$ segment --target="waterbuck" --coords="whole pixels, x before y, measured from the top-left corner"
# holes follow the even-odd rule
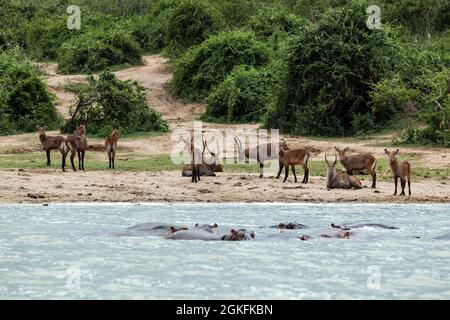
[[[279,165],[280,165],[278,174],[276,178],[278,179],[282,171],[283,167],[285,167],[285,177],[283,182],[286,182],[289,174],[289,166],[291,166],[295,181],[297,184],[297,179],[295,169],[295,165],[301,165],[304,171],[304,177],[301,183],[307,183],[309,179],[309,170],[307,165],[310,157],[310,153],[306,149],[302,148],[290,150],[290,149],[287,150],[283,148],[280,148],[279,155]]]
[[[86,136],[86,130],[84,125],[79,125],[76,130],[74,134],[68,135],[63,144],[64,148],[62,166],[62,170],[65,171],[66,162],[66,158],[69,152],[71,153],[70,159],[73,170],[76,171],[74,163],[74,158],[78,153],[79,167],[80,170],[84,170],[84,158],[85,152],[88,148]]]
[[[201,180],[200,179],[200,168],[203,163],[203,156],[205,149],[205,145],[204,141],[202,141],[203,145],[203,150],[201,150],[195,146],[195,137],[191,137],[193,138],[187,139],[182,138],[182,139],[189,151],[190,161],[190,167],[192,172],[192,176],[191,183],[196,183]]]
[[[265,161],[276,159],[280,160],[279,151],[280,149],[288,150],[289,148],[284,140],[280,140],[278,147],[274,143],[260,144],[252,148],[248,147],[244,150],[242,146],[242,143],[238,137],[235,137],[234,139],[238,147],[239,157],[243,159],[244,155],[246,159],[249,159],[255,155],[256,155],[256,159],[260,166],[260,178],[262,178],[264,174],[264,165]]]
[[[117,130],[113,130],[110,136],[106,138],[105,143],[106,151],[108,155],[109,161],[109,169],[115,169],[115,157],[117,148],[117,144],[119,137],[119,131]]]
[[[51,159],[50,154],[51,150],[59,150],[63,155],[64,146],[63,148],[63,143],[65,138],[61,136],[47,136],[46,134],[46,130],[48,130],[47,126],[41,127],[37,126],[38,131],[39,135],[39,140],[41,144],[42,148],[46,153],[47,159],[47,166],[51,166]]]
[[[348,175],[353,175],[353,171],[365,170],[371,175],[373,179],[371,188],[376,188],[376,166],[377,162],[376,158],[372,155],[368,153],[359,154],[355,155],[347,156],[346,152],[350,150],[347,146],[345,149],[340,149],[336,146],[335,149],[338,153],[340,162],[346,170]]]
[[[387,154],[389,158],[390,164],[391,169],[394,176],[395,184],[395,190],[394,195],[398,194],[397,193],[398,179],[400,178],[402,190],[400,196],[405,196],[405,192],[406,180],[408,183],[409,196],[411,196],[411,181],[410,183],[411,168],[410,163],[407,161],[398,162],[397,156],[400,152],[398,148],[396,151],[389,151],[385,148],[385,154]]]
[[[204,143],[204,147],[202,155],[202,162],[199,166],[200,176],[216,176],[215,172],[223,172],[223,168],[221,164],[219,164],[220,154],[220,150],[219,145],[216,139],[217,151],[213,153],[209,148],[205,140]],[[182,170],[182,177],[192,177],[192,164],[186,164]],[[211,159],[206,159],[204,153],[206,147],[211,156]]]
[[[344,172],[337,172],[335,167],[337,163],[337,157],[335,154],[335,161],[331,163],[328,160],[325,154],[325,161],[328,167],[327,172],[327,188],[332,189],[338,188],[349,189],[353,188],[356,189],[361,189],[362,185],[361,181],[355,177]]]

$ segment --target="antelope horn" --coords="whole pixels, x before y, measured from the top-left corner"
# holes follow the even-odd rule
[[[334,165],[336,165],[337,161],[337,155],[335,153],[335,158]]]
[[[216,155],[219,155],[220,153],[220,148],[217,137],[216,139],[216,143],[217,149]]]
[[[329,165],[329,161],[327,160],[327,156],[325,153],[325,160],[327,164],[328,165]]]

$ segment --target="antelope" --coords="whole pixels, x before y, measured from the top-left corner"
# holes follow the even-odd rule
[[[348,175],[353,175],[353,171],[360,170],[365,170],[371,175],[373,179],[371,188],[376,188],[376,166],[377,162],[376,158],[372,155],[368,153],[366,153],[349,156],[346,155],[346,152],[350,150],[348,146],[342,150],[337,147],[334,148],[338,153],[340,162],[346,170]]]
[[[283,183],[285,183],[288,177],[289,173],[289,166],[291,166],[295,181],[297,184],[297,179],[295,169],[295,165],[301,165],[304,171],[304,177],[301,183],[307,183],[309,179],[309,169],[307,165],[310,157],[310,153],[306,149],[302,148],[291,150],[290,149],[286,150],[284,148],[280,148],[279,155],[279,164],[280,166],[278,174],[276,178],[278,179],[282,171],[283,167],[285,167],[285,177]]]
[[[115,157],[117,148],[117,144],[119,137],[119,131],[117,130],[113,130],[110,136],[106,138],[105,143],[106,151],[108,155],[109,161],[109,169],[115,169]]]
[[[74,163],[74,158],[78,153],[79,167],[80,170],[84,170],[84,158],[85,152],[88,147],[86,136],[86,130],[84,125],[79,125],[76,130],[74,134],[69,135],[65,140],[63,145],[64,149],[63,155],[62,168],[63,172],[65,172],[66,158],[69,152],[71,152],[70,158],[72,167],[75,172],[76,170]]]
[[[78,137],[78,150],[79,170],[85,170],[84,166],[85,154],[85,153],[88,149],[88,145],[86,135],[86,129],[84,125],[79,125],[76,131],[76,133]]]
[[[332,163],[329,162],[325,154],[325,161],[328,167],[327,172],[327,188],[332,189],[338,188],[349,189],[353,188],[356,189],[361,189],[362,187],[361,181],[355,177],[344,172],[337,172],[335,167],[337,163],[337,157],[335,154],[335,161]]]
[[[61,136],[47,136],[46,134],[46,130],[48,130],[47,126],[41,127],[37,126],[37,129],[39,134],[39,138],[42,148],[46,153],[47,159],[47,166],[51,166],[51,159],[50,154],[51,150],[59,150],[63,155],[63,143],[65,138]]]
[[[219,158],[220,150],[219,145],[216,139],[217,148],[217,152],[212,152],[207,145],[206,141],[204,141],[204,147],[202,155],[202,162],[199,166],[200,176],[216,176],[215,172],[223,172],[223,168],[221,164],[219,164]],[[182,177],[192,177],[192,164],[188,164],[183,167],[182,172]],[[205,154],[204,156],[205,147],[211,155],[211,159],[205,162]]]
[[[203,156],[205,149],[205,144],[203,140],[203,150],[201,150],[195,147],[195,140],[194,142],[195,137],[191,137],[190,141],[183,138],[182,139],[183,141],[189,149],[190,158],[191,162],[190,167],[192,172],[192,176],[191,183],[196,183],[201,180],[200,179],[200,169],[201,165],[203,162]],[[183,167],[183,171],[184,173],[184,169]]]
[[[256,159],[260,166],[260,178],[263,178],[264,172],[264,162],[269,160],[276,159],[280,160],[279,151],[277,155],[276,150],[282,150],[280,149],[288,150],[289,148],[284,140],[280,140],[278,148],[274,143],[260,144],[253,148],[247,147],[244,151],[242,147],[242,143],[238,137],[235,137],[234,139],[238,147],[239,156],[243,159],[244,155],[246,159],[250,159],[252,155],[256,154]],[[267,151],[260,153],[261,149]]]
[[[398,164],[397,156],[400,152],[398,148],[396,151],[389,151],[385,148],[385,154],[387,154],[389,158],[390,164],[391,169],[394,176],[395,184],[395,191],[393,195],[395,196],[397,193],[398,179],[400,178],[402,190],[399,196],[405,196],[405,191],[406,181],[408,182],[408,186],[409,196],[411,196],[411,184],[410,179],[411,171],[410,163],[407,161],[403,161]]]

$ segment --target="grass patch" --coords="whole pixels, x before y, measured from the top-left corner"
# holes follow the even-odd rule
[[[128,171],[132,172],[145,171],[153,172],[164,171],[181,171],[182,165],[173,163],[169,155],[153,155],[155,156],[141,155],[130,152],[119,153],[116,157],[116,171]],[[32,152],[34,153],[14,154],[0,154],[0,169],[21,169],[30,170],[47,169],[45,153]],[[415,166],[414,161],[418,159],[418,156],[405,156],[401,159],[412,161],[412,179],[415,181],[426,179],[439,179],[444,185],[450,177],[450,168],[438,168],[432,169],[424,167]],[[108,169],[108,162],[106,153],[98,152],[89,152],[86,154],[85,165],[86,169],[95,171]],[[251,163],[249,164],[228,164],[223,164],[224,172],[240,173],[244,174],[249,173],[259,173],[259,165]],[[392,173],[387,159],[379,159],[377,163],[377,181],[392,181]],[[309,161],[310,176],[326,177],[326,163],[322,160]],[[51,156],[52,160],[51,169],[59,169],[61,165],[61,155],[57,152],[53,151]],[[271,172],[270,166],[266,165],[265,171],[268,175],[270,172],[277,173],[278,165],[275,161]],[[298,177],[303,177],[303,170],[299,165],[296,169]],[[372,178],[368,175],[362,175],[357,177],[365,181],[370,181]],[[338,170],[342,170],[341,166],[338,163]],[[288,175],[292,176],[291,169]],[[284,169],[281,175],[284,176]],[[76,167],[78,162],[76,158]]]

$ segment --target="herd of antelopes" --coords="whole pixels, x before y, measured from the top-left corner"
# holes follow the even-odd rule
[[[287,180],[290,167],[294,176],[294,181],[297,182],[295,166],[300,165],[304,171],[304,176],[302,183],[308,183],[309,175],[308,162],[310,158],[310,152],[305,148],[290,149],[285,140],[281,139],[278,146],[273,143],[260,144],[253,148],[249,147],[243,149],[241,140],[236,136],[234,139],[237,146],[240,160],[255,158],[260,166],[260,179],[264,174],[264,165],[266,161],[277,159],[279,163],[278,180],[284,167],[285,173],[283,183]],[[362,183],[357,177],[353,176],[353,172],[365,171],[372,176],[372,188],[376,188],[376,170],[377,160],[372,154],[364,153],[353,155],[347,155],[349,148],[342,149],[335,147],[336,152],[334,161],[329,161],[325,154],[325,160],[327,167],[327,188],[332,189],[338,188],[349,189],[362,189]],[[84,160],[88,145],[85,125],[79,125],[74,133],[67,136],[46,136],[47,127],[38,127],[40,143],[47,156],[47,166],[51,165],[50,150],[59,150],[62,156],[62,170],[65,171],[67,157],[70,152],[70,159],[73,170],[76,171],[74,160],[78,154],[79,170],[84,170]],[[215,172],[223,172],[222,166],[219,162],[219,145],[217,140],[216,152],[212,152],[204,140],[202,149],[195,145],[194,138],[182,139],[190,153],[190,164],[185,165],[182,170],[182,176],[191,178],[191,182],[197,183],[201,176],[215,176]],[[398,180],[400,179],[402,190],[399,196],[405,196],[405,187],[408,182],[408,191],[411,196],[411,167],[408,161],[398,162],[397,157],[399,149],[390,152],[386,148],[384,153],[388,156],[395,183],[395,195],[397,194]],[[119,136],[119,130],[113,130],[111,134],[105,141],[105,148],[108,156],[110,169],[115,169],[115,158]],[[337,172],[336,167],[339,155],[340,164],[345,168],[345,172]],[[207,161],[205,155],[206,149],[211,154]]]

